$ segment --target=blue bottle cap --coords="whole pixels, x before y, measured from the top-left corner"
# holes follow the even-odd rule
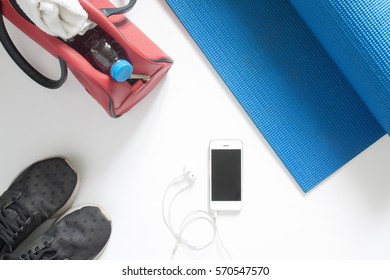
[[[131,75],[133,71],[133,67],[128,61],[124,59],[120,59],[113,64],[110,71],[111,76],[117,81],[119,82],[123,82],[130,78]]]

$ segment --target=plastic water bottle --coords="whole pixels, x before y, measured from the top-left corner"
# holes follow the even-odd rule
[[[68,45],[69,45],[78,52],[93,65],[92,66],[103,73],[107,74],[119,82],[123,82],[130,78],[133,72],[133,68],[129,61],[125,57],[125,52],[115,40],[99,27],[98,26],[88,31],[83,35],[78,35],[67,41]]]

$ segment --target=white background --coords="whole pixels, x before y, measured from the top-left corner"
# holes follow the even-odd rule
[[[5,191],[19,171],[39,159],[55,155],[64,155],[75,163],[81,178],[81,188],[74,205],[91,203],[100,205],[108,211],[113,221],[113,229],[110,242],[102,258],[116,260],[156,259],[161,260],[169,259],[175,242],[163,222],[161,212],[161,200],[167,184],[180,173],[184,165],[190,163],[198,177],[196,185],[181,196],[174,206],[173,222],[177,226],[188,211],[208,208],[208,142],[216,138],[240,138],[244,144],[244,208],[239,215],[221,215],[218,219],[218,228],[224,243],[234,259],[388,259],[390,254],[390,140],[387,135],[308,194],[304,194],[216,73],[165,2],[161,0],[141,0],[127,16],[176,61],[173,68],[155,90],[120,119],[110,119],[103,110],[85,91],[71,73],[63,88],[54,91],[43,88],[32,82],[14,63],[0,47],[0,107],[0,192]],[[43,72],[54,78],[58,76],[58,62],[34,43],[8,24],[11,34],[22,53]],[[207,249],[196,253],[180,246],[176,259],[226,259],[220,244],[216,243]],[[208,238],[209,229],[203,224],[196,224],[189,229],[189,234],[197,240]]]

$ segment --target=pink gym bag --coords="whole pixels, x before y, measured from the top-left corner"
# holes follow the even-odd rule
[[[59,60],[61,71],[61,77],[57,80],[49,79],[40,73],[23,58],[12,42],[5,28],[2,15],[0,18],[0,40],[7,52],[25,73],[42,86],[53,89],[59,88],[66,80],[68,67],[86,90],[106,111],[110,116],[115,118],[124,114],[142,99],[158,84],[172,66],[173,60],[167,55],[128,19],[124,14],[134,6],[136,0],[130,0],[126,6],[117,8],[107,0],[80,0],[81,5],[89,15],[89,19],[98,25],[119,43],[126,53],[126,57],[132,64],[134,68],[134,73],[150,76],[150,79],[141,79],[118,82],[109,76],[97,70],[77,52],[60,39],[46,34],[33,24],[18,6],[14,0],[1,0],[0,12],[10,21],[22,31]]]

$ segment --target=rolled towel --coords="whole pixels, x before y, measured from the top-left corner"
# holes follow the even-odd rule
[[[82,35],[89,29],[96,25],[88,19],[88,15],[87,13],[80,4],[78,0],[16,0],[16,1],[20,7],[33,23],[46,33],[53,36],[59,37],[65,40],[72,38],[78,34]]]

